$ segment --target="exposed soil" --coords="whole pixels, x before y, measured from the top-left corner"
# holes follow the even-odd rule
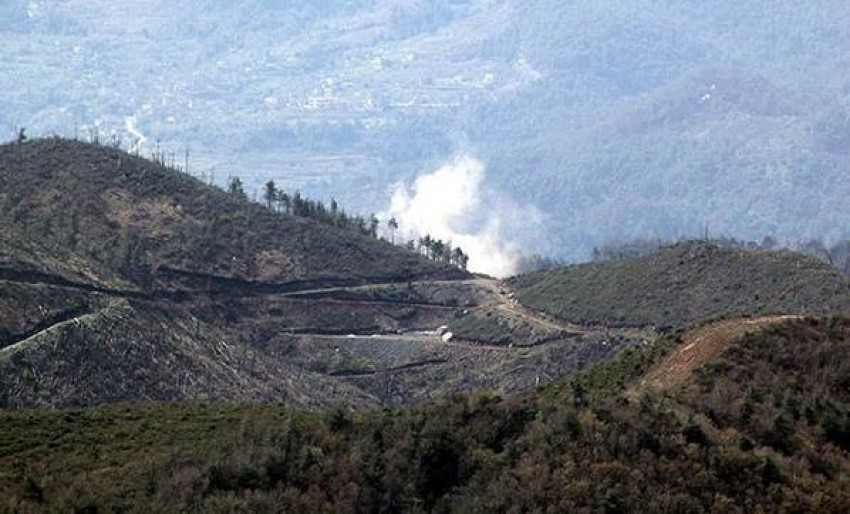
[[[637,344],[639,338],[614,338],[603,328],[565,324],[521,306],[493,280],[424,280],[365,285],[286,284],[282,291],[265,284],[230,279],[224,288],[174,289],[165,294],[112,291],[105,292],[35,274],[3,277],[19,288],[52,288],[61,297],[63,293],[100,295],[104,301],[122,299],[133,304],[123,321],[100,315],[78,327],[70,309],[41,310],[41,300],[25,304],[41,316],[10,342],[33,341],[24,348],[19,344],[10,345],[0,361],[7,378],[8,406],[82,406],[114,401],[204,399],[283,402],[304,407],[346,407],[361,408],[414,404],[475,389],[487,389],[509,394],[570,374],[626,345]],[[507,320],[512,327],[533,327],[545,339],[524,340],[521,329],[511,334],[517,344],[494,345],[482,337],[443,339],[443,326],[453,327],[463,314],[483,309],[499,315],[485,320],[482,330],[494,331],[500,327],[492,322]],[[75,380],[76,364],[96,357],[104,361],[92,366],[85,381]],[[137,360],[109,357],[123,348],[131,349]],[[114,384],[102,391],[90,384]]]
[[[693,370],[701,366],[748,332],[799,317],[794,315],[773,315],[749,319],[743,319],[723,320],[695,328],[686,332],[680,345],[674,352],[650,370],[640,382],[640,387],[648,387],[659,390],[673,387],[682,383]]]

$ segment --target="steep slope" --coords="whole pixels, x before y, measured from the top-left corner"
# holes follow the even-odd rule
[[[214,299],[332,285],[411,280],[417,278],[464,278],[464,272],[424,260],[418,255],[348,229],[336,228],[304,217],[275,213],[238,195],[229,194],[159,164],[109,147],[59,139],[50,139],[0,146],[0,356],[0,402],[5,408],[39,405],[82,406],[121,401],[196,398],[285,402],[306,407],[327,407],[343,403],[361,407],[378,406],[379,401],[364,391],[290,363],[273,353],[258,352],[244,342],[252,337],[229,326],[235,308]],[[356,312],[356,306],[338,305],[335,326],[328,311],[315,313],[312,305],[300,304],[280,316],[288,332],[305,317],[315,322],[314,330],[372,330],[384,311]]]
[[[301,217],[276,213],[237,194],[232,195],[154,162],[109,147],[61,139],[50,139],[0,146],[0,220],[6,229],[0,239],[0,267],[61,276],[65,279],[115,289],[216,285],[236,287],[253,282],[290,283],[353,283],[404,280],[420,277],[460,278],[466,275],[456,269],[431,263],[416,254],[360,234]]]
[[[675,336],[632,349],[575,377],[508,401],[482,393],[408,411],[384,411],[353,415],[341,410],[326,414],[303,414],[280,408],[185,404],[80,410],[0,412],[0,436],[5,458],[0,461],[0,494],[7,509],[48,510],[147,508],[154,510],[253,511],[468,511],[735,512],[771,511],[844,512],[850,499],[850,399],[848,395],[850,320],[841,318],[781,321],[730,341],[726,349],[697,368],[676,388],[659,391],[648,387],[635,396],[627,391],[679,344]]]
[[[651,255],[634,259],[577,265],[515,277],[506,281],[515,291],[517,299],[528,306],[571,321],[626,326],[656,325],[678,327],[704,318],[767,314],[805,314],[845,312],[850,308],[850,280],[830,266],[804,255],[785,251],[775,252],[725,249],[701,242],[687,242],[664,248]]]
[[[107,403],[134,401],[160,402],[191,398],[230,401],[278,402],[313,408],[330,408],[344,403],[356,408],[376,407],[380,401],[360,390],[243,345],[221,326],[201,321],[185,310],[172,306],[113,299],[105,301],[91,313],[79,315],[55,324],[0,350],[0,408],[43,406],[83,407]]]

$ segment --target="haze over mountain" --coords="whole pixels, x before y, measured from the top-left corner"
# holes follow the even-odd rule
[[[229,174],[240,174],[253,192],[270,178],[283,187],[326,198],[333,196],[360,212],[387,212],[395,183],[412,187],[415,177],[432,172],[462,152],[476,156],[486,169],[481,187],[482,205],[493,206],[500,197],[543,214],[499,229],[499,238],[531,250],[569,258],[586,257],[593,246],[607,240],[700,234],[707,224],[712,232],[752,239],[772,234],[786,241],[821,235],[829,240],[847,236],[850,148],[850,56],[839,50],[850,45],[850,4],[836,0],[817,2],[619,0],[612,2],[533,0],[352,1],[341,3],[258,0],[228,4],[198,0],[177,3],[147,0],[121,5],[101,0],[8,1],[0,5],[0,41],[8,58],[0,63],[0,132],[11,135],[17,125],[31,132],[113,136],[149,151],[158,145],[181,158],[188,147],[192,168],[223,183]],[[465,233],[481,235],[488,212],[485,207],[474,213]]]

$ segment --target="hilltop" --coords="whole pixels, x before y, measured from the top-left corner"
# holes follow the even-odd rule
[[[842,512],[850,500],[850,397],[847,393],[849,318],[833,315],[848,311],[848,278],[820,261],[795,253],[720,248],[703,242],[684,242],[635,259],[578,265],[497,281],[429,260],[362,232],[251,202],[242,193],[222,191],[160,163],[96,144],[55,139],[0,146],[0,457],[0,510],[388,511],[562,510],[723,511],[793,508],[804,511]]]
[[[0,493],[7,509],[123,509],[230,511],[448,511],[577,510],[616,512],[742,512],[793,509],[802,511],[843,512],[850,501],[850,427],[847,373],[850,320],[843,318],[772,320],[723,338],[723,349],[697,365],[674,386],[646,382],[676,354],[711,331],[677,333],[629,350],[578,375],[508,400],[482,393],[403,411],[301,413],[275,406],[184,404],[106,407],[81,411],[8,411],[0,413],[0,441],[5,452],[0,464]]]
[[[457,269],[432,263],[416,254],[362,234],[302,217],[275,212],[239,194],[231,194],[161,164],[111,147],[55,138],[0,146],[0,220],[7,229],[0,238],[0,267],[46,275],[107,289],[144,289],[202,287],[249,287],[253,283],[291,285],[296,288],[325,283],[341,285],[432,278],[462,278],[468,275]]]
[[[573,322],[622,326],[643,326],[647,325],[679,327],[704,319],[727,316],[748,316],[764,314],[823,314],[847,312],[850,307],[850,279],[831,266],[811,257],[790,251],[768,251],[722,248],[699,241],[690,241],[663,248],[650,255],[631,259],[581,264],[519,276],[507,281],[519,301],[530,307]]]
[[[627,332],[608,343],[609,333],[592,328],[576,331],[548,322],[540,334],[535,313],[504,310],[508,302],[493,279],[475,278],[459,268],[434,261],[375,237],[356,223],[343,223],[342,211],[324,210],[322,216],[283,211],[251,201],[239,191],[223,191],[171,167],[107,146],[60,138],[0,145],[0,323],[0,407],[86,407],[125,401],[221,400],[282,403],[305,408],[367,408],[417,404],[482,387],[512,394],[570,373],[648,336],[640,331]],[[474,320],[493,309],[510,314],[511,323],[521,327],[505,339]],[[442,341],[442,326],[459,327],[455,341]]]

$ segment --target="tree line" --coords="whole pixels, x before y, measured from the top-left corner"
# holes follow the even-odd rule
[[[800,241],[795,244],[782,244],[775,236],[767,235],[760,241],[751,241],[724,236],[714,237],[706,237],[699,239],[716,246],[729,249],[744,249],[770,251],[784,249],[798,251],[823,261],[835,267],[845,273],[850,273],[850,240],[841,240],[833,244],[828,244],[819,238],[812,238]],[[613,242],[592,248],[592,260],[596,262],[613,261],[640,257],[654,253],[664,246],[673,245],[675,241],[656,238],[652,239],[639,239],[627,242]]]
[[[269,180],[263,187],[262,200],[266,208],[272,211],[294,216],[305,217],[324,224],[353,231],[377,239],[382,223],[374,213],[367,217],[348,214],[333,197],[327,206],[321,201],[303,197],[299,191],[290,194],[277,186],[273,180]],[[433,261],[453,265],[465,270],[468,266],[469,256],[459,247],[454,247],[450,241],[443,241],[427,234],[419,238],[407,241],[402,247],[419,254]],[[229,182],[227,192],[243,200],[248,200],[242,181],[237,177],[232,177]],[[384,224],[390,236],[390,243],[395,245],[395,236],[400,226],[396,218],[390,217]]]
[[[469,258],[460,247],[452,247],[451,241],[444,241],[433,238],[429,233],[415,240],[410,240],[405,244],[409,250],[417,252],[432,260],[449,264],[454,265],[462,269],[467,269]],[[390,221],[395,221],[393,217]]]

